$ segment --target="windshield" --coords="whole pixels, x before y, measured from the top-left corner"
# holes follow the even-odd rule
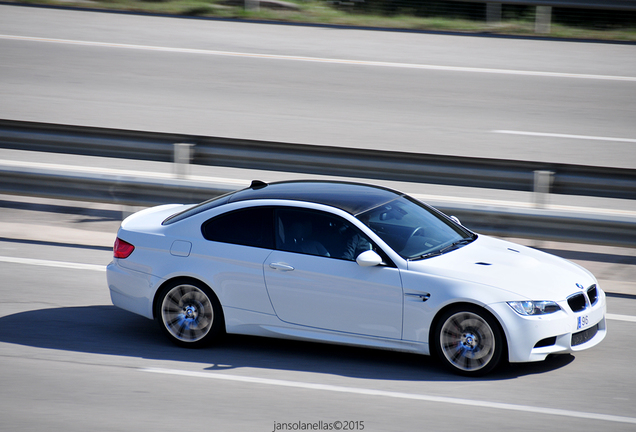
[[[445,253],[472,242],[477,236],[471,232],[434,209],[406,196],[402,197],[357,215],[357,218],[370,228],[396,252],[405,259],[422,259],[427,258]]]

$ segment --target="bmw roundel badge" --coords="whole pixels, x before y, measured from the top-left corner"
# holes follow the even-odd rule
[[[584,289],[584,286],[582,284],[578,283],[576,283],[576,286],[580,289]]]

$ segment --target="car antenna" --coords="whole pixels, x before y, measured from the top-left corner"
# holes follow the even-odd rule
[[[260,189],[265,187],[269,185],[268,184],[262,181],[258,180],[253,180],[251,183],[250,188],[255,189]]]

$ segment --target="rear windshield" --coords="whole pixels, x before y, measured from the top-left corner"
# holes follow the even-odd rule
[[[229,200],[231,196],[234,192],[222,195],[203,202],[178,213],[172,215],[163,221],[161,225],[169,225],[175,223],[206,211],[213,208],[226,204]]]

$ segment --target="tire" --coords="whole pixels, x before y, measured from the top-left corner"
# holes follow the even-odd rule
[[[466,376],[482,376],[492,371],[501,363],[503,355],[505,343],[500,327],[494,318],[484,310],[470,305],[465,305],[447,311],[440,317],[435,328],[434,337],[435,353],[447,368],[456,373]]]
[[[156,306],[155,317],[164,332],[172,342],[182,347],[195,348],[206,346],[219,338],[224,328],[224,320],[222,311],[219,301],[212,291],[206,286],[197,282],[189,281],[175,281],[162,288]]]

